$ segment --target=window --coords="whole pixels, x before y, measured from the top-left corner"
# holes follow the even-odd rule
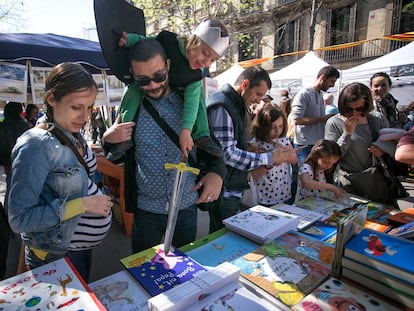
[[[353,5],[347,6],[336,10],[328,11],[327,26],[327,36],[326,40],[328,45],[335,45],[354,41],[355,21],[356,3]]]
[[[298,51],[299,43],[299,19],[294,20],[294,21],[281,25],[277,30],[275,34],[275,47],[274,51],[275,55],[279,55],[291,52]],[[276,68],[285,65],[290,64],[298,58],[295,56],[285,56],[287,57],[275,58],[274,61],[274,65]]]

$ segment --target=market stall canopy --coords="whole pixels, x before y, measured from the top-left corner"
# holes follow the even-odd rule
[[[370,77],[377,72],[384,72],[390,75],[392,82],[392,88],[390,92],[399,100],[401,105],[407,105],[414,100],[413,93],[414,95],[414,41],[404,46],[385,55],[355,67],[341,71],[341,87],[352,82],[360,82],[370,86]]]
[[[269,75],[272,81],[272,88],[271,93],[278,93],[277,91],[281,89],[288,89],[291,94],[294,94],[304,87],[310,86],[316,79],[318,73],[320,69],[324,67],[329,65],[329,64],[317,56],[314,52],[310,51],[301,58],[295,62]]]
[[[222,73],[213,78],[218,81],[218,87],[220,88],[225,84],[227,83],[233,85],[233,84],[241,73],[244,71],[244,68],[238,64],[235,64],[230,68]]]
[[[103,56],[99,42],[53,34],[10,33],[0,33],[0,61],[17,63],[21,64],[25,64],[26,60],[30,60],[33,66],[43,66],[52,67],[62,62],[76,62],[85,65],[99,72],[102,70],[109,71],[109,68]]]

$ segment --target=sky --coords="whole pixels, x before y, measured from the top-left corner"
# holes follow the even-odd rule
[[[0,33],[13,33],[17,32],[24,33],[49,33],[98,41],[93,6],[93,0],[14,0],[17,4],[19,17],[21,21],[12,25],[0,20]],[[4,2],[10,2],[11,0],[0,0],[0,5]],[[23,8],[20,4],[20,1],[24,3]]]

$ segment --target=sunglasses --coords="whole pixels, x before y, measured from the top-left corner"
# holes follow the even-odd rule
[[[167,78],[167,72],[163,72],[165,73],[159,73],[155,74],[152,78],[146,77],[141,77],[137,79],[135,79],[135,83],[140,87],[148,85],[153,81],[153,82],[158,83],[164,82]]]
[[[344,110],[344,112],[349,113],[354,111],[359,112],[363,112],[365,111],[365,107],[364,106],[360,106],[360,107],[353,108],[349,107],[345,107]]]

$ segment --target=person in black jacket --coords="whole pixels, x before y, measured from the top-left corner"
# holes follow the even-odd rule
[[[6,190],[4,204],[0,208],[0,280],[2,280],[5,274],[10,232],[7,217],[7,206],[9,187],[11,180],[11,151],[15,144],[18,137],[29,128],[29,126],[22,116],[23,111],[23,107],[21,103],[13,102],[8,102],[4,109],[4,114],[5,118],[3,122],[0,123],[0,164],[3,166],[6,177]]]

